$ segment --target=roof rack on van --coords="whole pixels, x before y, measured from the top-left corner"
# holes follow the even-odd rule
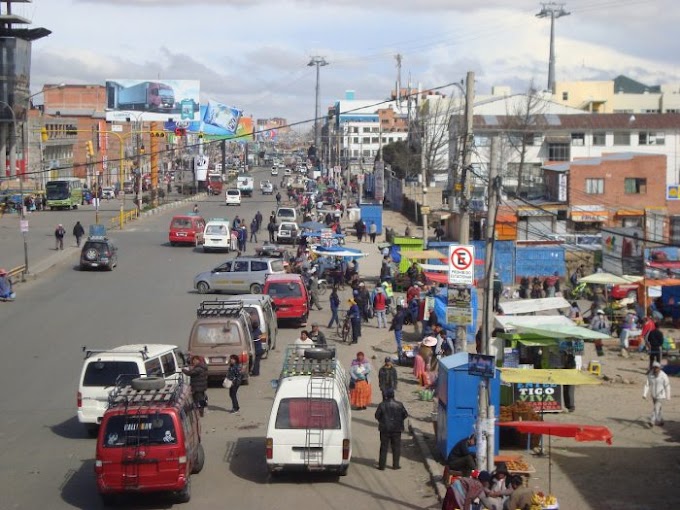
[[[171,404],[175,402],[182,393],[184,385],[184,378],[180,375],[173,379],[168,379],[162,380],[163,386],[158,389],[135,389],[134,384],[131,380],[131,376],[122,374],[118,376],[115,388],[109,393],[108,400],[108,406],[111,407],[121,404],[127,406],[135,404]],[[141,377],[134,380],[145,382],[145,379],[158,379],[156,378]]]
[[[201,318],[206,317],[231,316],[239,314],[243,308],[243,304],[242,301],[236,300],[215,300],[211,301],[202,301],[197,310],[197,317]]]
[[[285,352],[281,377],[300,376],[334,376],[338,370],[339,362],[336,356],[336,352],[335,347],[312,347],[304,349],[303,354],[300,354],[300,345],[288,345]]]
[[[118,354],[141,354],[144,360],[148,359],[148,346],[145,345],[143,349],[131,350],[116,350],[115,352]],[[111,349],[89,349],[88,350],[86,346],[82,346],[82,350],[85,354],[85,360],[92,356],[98,354],[111,352]]]

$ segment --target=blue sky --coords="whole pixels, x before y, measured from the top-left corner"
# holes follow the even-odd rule
[[[540,87],[546,87],[550,20],[536,18],[541,3],[526,0],[473,2],[457,0],[249,0],[36,0],[31,4],[16,4],[13,11],[52,31],[52,35],[33,44],[32,90],[39,90],[44,83],[102,83],[109,78],[150,79],[192,79],[201,81],[201,96],[236,106],[255,118],[281,116],[292,122],[312,118],[314,110],[315,71],[307,65],[311,55],[323,55],[330,65],[321,69],[321,111],[352,88],[358,98],[385,99],[396,82],[395,54],[402,54],[402,79],[405,87],[409,75],[414,86],[435,87],[463,79],[468,69],[476,72],[478,94],[489,94],[491,85],[510,85],[514,91],[525,91],[532,80]],[[677,35],[680,11],[671,0],[644,1],[626,0],[575,0],[564,5],[571,14],[556,21],[557,80],[610,79],[622,73],[650,84],[680,82],[680,39]]]

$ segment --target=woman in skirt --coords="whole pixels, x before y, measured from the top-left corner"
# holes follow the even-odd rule
[[[352,361],[350,369],[350,375],[351,379],[350,386],[350,400],[353,408],[359,410],[365,410],[371,402],[372,389],[368,381],[368,377],[372,370],[370,363],[365,358],[363,352],[358,352],[356,358]]]

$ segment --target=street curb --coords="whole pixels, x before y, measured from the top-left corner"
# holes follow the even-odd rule
[[[442,465],[435,460],[433,455],[423,436],[422,432],[419,428],[415,427],[409,422],[409,430],[415,439],[423,457],[427,470],[430,476],[431,484],[439,500],[442,501],[445,495],[446,489],[442,481],[442,475],[443,469]]]
[[[58,264],[66,260],[79,251],[79,248],[73,247],[68,247],[41,260],[35,263],[34,267],[29,267],[30,273],[25,274],[25,281],[34,281],[43,273],[49,270]],[[205,193],[201,193],[184,199],[169,203],[143,213],[134,221],[157,214],[161,211],[180,207],[188,202],[192,202],[208,195]],[[13,284],[18,287],[25,282],[20,279],[17,279]],[[121,230],[117,228],[111,230]]]

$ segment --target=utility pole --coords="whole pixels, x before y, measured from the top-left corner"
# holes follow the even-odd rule
[[[397,62],[397,86],[396,95],[397,105],[399,109],[401,106],[401,75],[402,55],[398,54],[394,56]]]
[[[428,160],[426,151],[427,147],[427,124],[423,115],[420,123],[421,135],[421,167],[422,189],[422,196],[421,211],[423,231],[424,249],[427,249],[428,239],[428,222],[429,208],[427,204],[428,180],[428,174],[427,170],[428,164]],[[422,112],[422,108],[418,111]]]
[[[564,3],[548,2],[550,3],[542,3],[542,8],[540,12],[536,14],[536,17],[541,18],[550,17],[551,22],[550,37],[549,69],[548,74],[548,90],[553,94],[555,94],[555,53],[554,49],[555,27],[555,19],[572,14],[564,9]]]
[[[459,218],[459,244],[464,245],[469,244],[470,240],[469,234],[470,230],[469,205],[470,193],[468,182],[469,178],[469,168],[471,164],[472,157],[473,133],[474,82],[474,72],[468,72],[466,78],[465,136],[463,146],[463,162],[461,183],[462,185],[462,193]]]
[[[490,336],[494,314],[493,305],[494,266],[495,228],[496,211],[498,206],[499,181],[498,176],[498,137],[494,135],[491,139],[488,182],[488,206],[485,230],[486,249],[485,258],[485,288],[483,302],[482,337],[482,354],[486,355],[490,354]],[[493,422],[495,415],[495,411],[489,400],[489,382],[488,378],[482,378],[479,388],[479,396],[478,431],[484,431],[486,448],[480,447],[477,451],[477,466],[486,466],[486,469],[494,469],[494,437],[495,433]]]
[[[314,135],[314,142],[317,153],[317,159],[318,157],[320,148],[319,131],[318,123],[319,119],[319,89],[320,91],[319,82],[320,72],[319,70],[320,66],[327,66],[328,64],[324,57],[318,56],[313,56],[308,64],[309,67],[316,66],[316,76],[315,99]]]

